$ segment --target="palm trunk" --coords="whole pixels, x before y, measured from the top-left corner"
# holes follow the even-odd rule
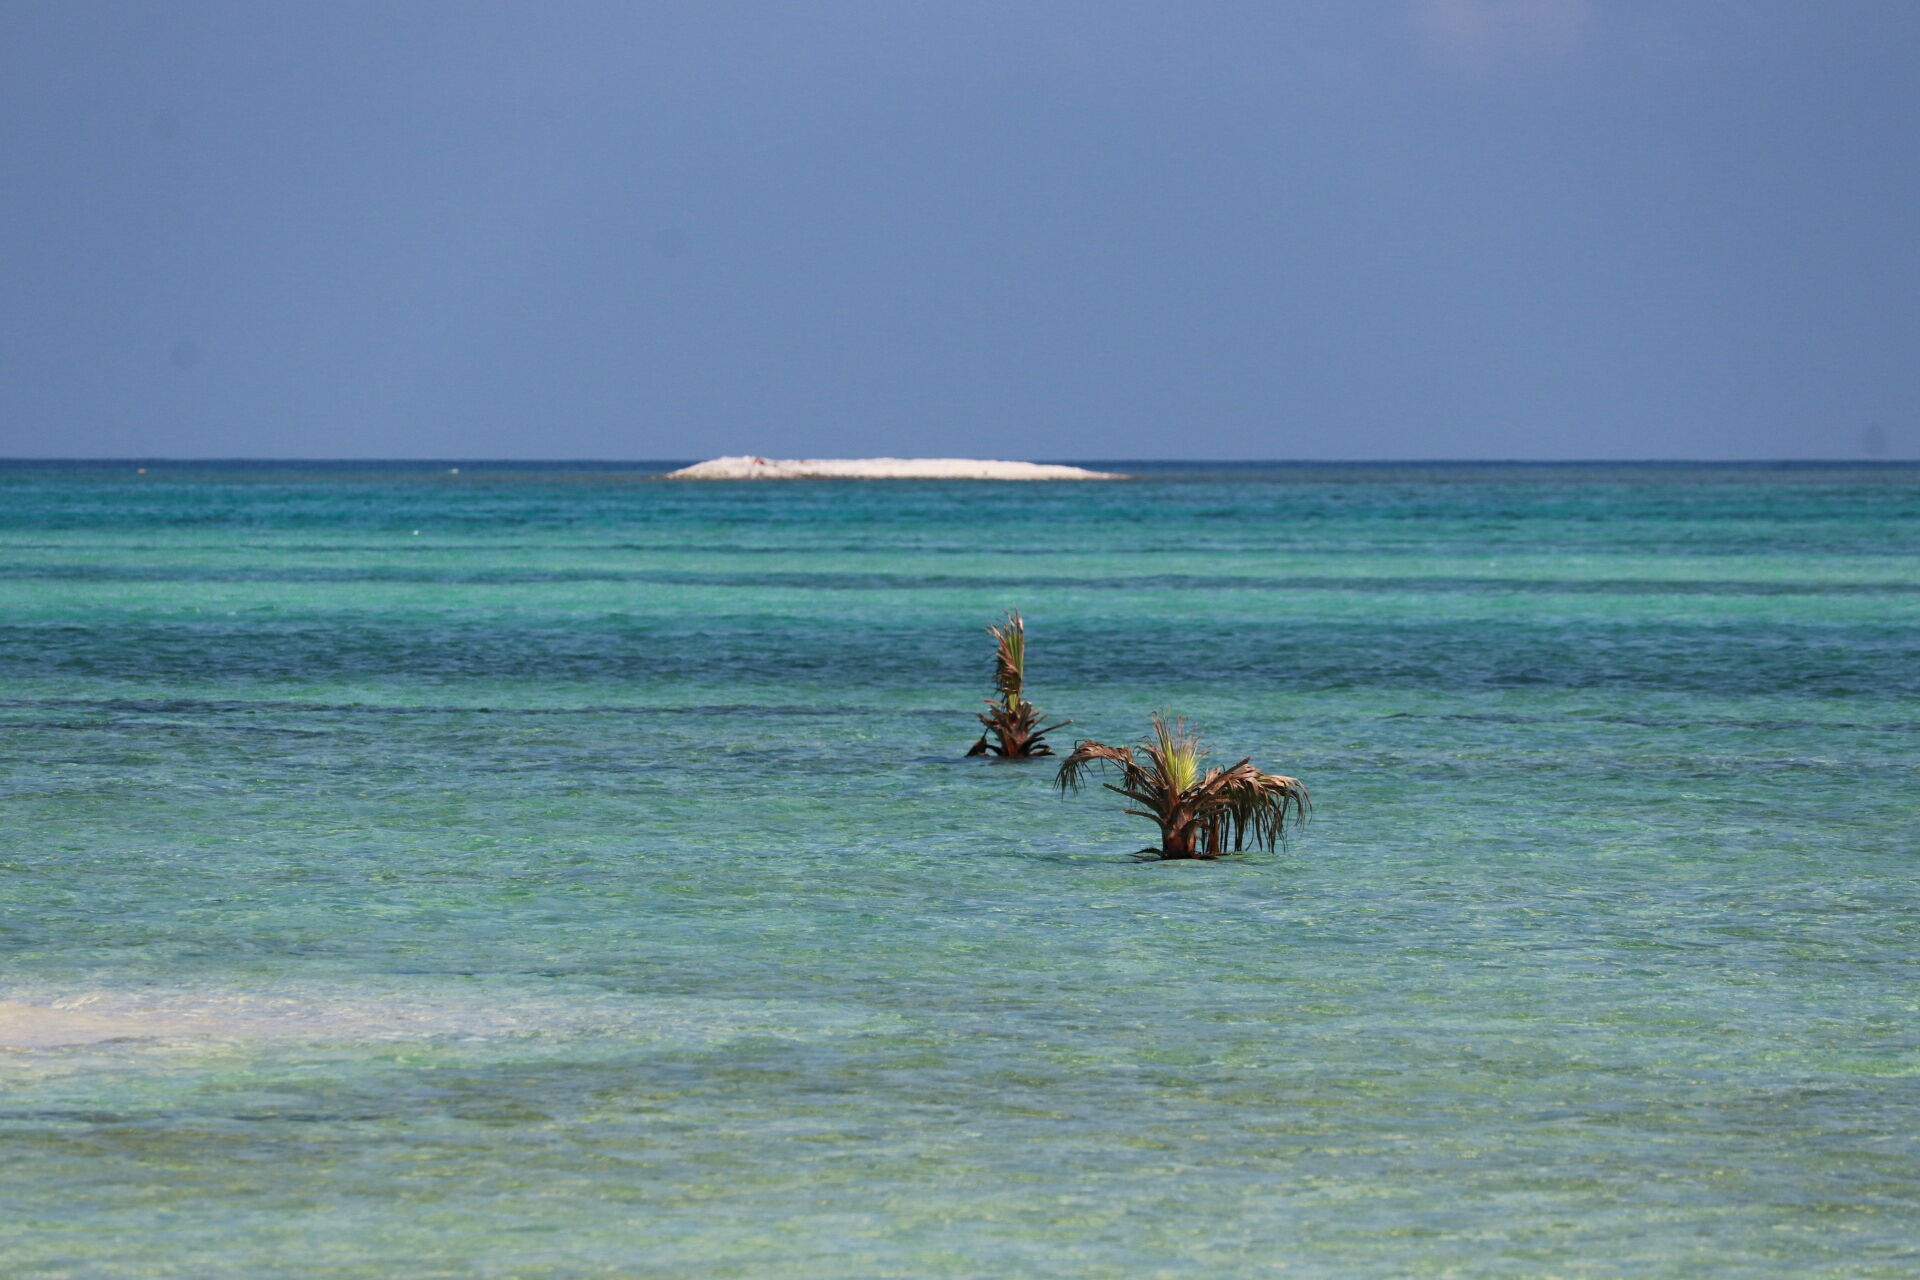
[[[1199,826],[1192,821],[1192,815],[1179,809],[1173,815],[1160,821],[1162,840],[1160,855],[1162,860],[1193,859],[1197,857],[1195,849]]]

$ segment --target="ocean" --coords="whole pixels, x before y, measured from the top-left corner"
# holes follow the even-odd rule
[[[1141,476],[1121,483],[657,482],[642,465],[151,463],[0,465],[0,1010],[0,1272],[9,1277],[1916,1277],[1920,1257],[1920,466],[1100,465]],[[1050,765],[964,760],[992,674],[987,625],[1014,608],[1028,620],[1028,695],[1077,736],[1135,742],[1157,708],[1197,720],[1217,755],[1301,778],[1314,816],[1281,850],[1212,863],[1134,862],[1154,830],[1099,788],[1061,798]]]

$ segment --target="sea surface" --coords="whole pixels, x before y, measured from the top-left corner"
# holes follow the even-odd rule
[[[1430,466],[1190,468],[1121,464],[1144,478],[1104,485],[931,482],[666,483],[629,467],[446,465],[0,465],[0,1274],[11,1277],[1916,1277],[1920,1254],[1920,470],[1912,466]],[[963,760],[990,683],[988,623],[1015,607],[1029,620],[1029,695],[1077,735],[1128,743],[1159,707],[1197,719],[1224,764],[1246,757],[1311,787],[1314,818],[1283,850],[1215,863],[1135,863],[1153,829],[1099,789],[1062,799],[1048,767]]]

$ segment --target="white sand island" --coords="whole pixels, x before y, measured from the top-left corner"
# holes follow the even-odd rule
[[[667,478],[705,480],[809,479],[828,478],[871,479],[1058,480],[1105,480],[1125,477],[1072,466],[1011,461],[950,458],[778,459],[746,455],[715,458],[668,473]]]

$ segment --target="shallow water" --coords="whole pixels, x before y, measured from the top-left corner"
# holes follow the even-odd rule
[[[1920,474],[1910,468],[1306,468],[1166,474],[1125,484],[694,484],[464,465],[459,477],[426,469],[0,470],[0,718],[5,721],[0,896],[0,1257],[20,1276],[1915,1276],[1920,1265]],[[1029,617],[1031,696],[1090,737],[1129,741],[1162,705],[1199,718],[1222,754],[1299,775],[1314,791],[1314,822],[1281,853],[1209,865],[1131,863],[1151,830],[1096,792],[1059,800],[1044,769],[962,761],[991,665],[982,625],[1009,606]]]

